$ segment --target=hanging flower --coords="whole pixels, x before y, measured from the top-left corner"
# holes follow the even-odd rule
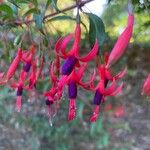
[[[68,120],[70,121],[74,119],[76,115],[76,106],[77,90],[77,85],[83,86],[82,87],[87,89],[87,88],[93,80],[95,76],[95,71],[91,78],[87,83],[83,83],[82,81],[82,77],[85,69],[87,65],[88,64],[84,64],[78,69],[77,73],[74,69],[72,72],[69,76],[67,81],[68,87],[69,103],[69,107]]]
[[[21,109],[21,104],[23,91],[24,87],[24,82],[25,78],[23,70],[22,70],[20,74],[20,76],[17,84],[14,80],[13,82],[12,80],[11,87],[17,90],[16,93],[16,109],[19,113]]]
[[[22,60],[24,63],[23,69],[24,71],[24,75],[25,77],[30,70],[32,63],[35,50],[35,46],[33,43],[30,47],[30,48],[29,52],[24,53],[23,57],[22,55]]]
[[[16,71],[21,60],[22,56],[22,50],[23,49],[19,48],[16,56],[13,60],[9,67],[8,71],[7,69],[6,75],[4,75],[4,80],[3,78],[1,82],[0,83],[1,84],[5,84],[6,83],[12,78]]]
[[[122,32],[117,41],[115,45],[110,54],[108,62],[107,67],[108,68],[116,62],[117,62],[120,57],[124,54],[127,46],[132,36],[134,21],[134,16],[131,10],[129,12],[128,18],[128,22],[127,26],[123,32]]]
[[[55,46],[55,51],[56,55],[64,59],[65,59],[65,61],[63,65],[62,64],[61,73],[63,75],[69,75],[72,71],[76,65],[79,66],[79,61],[84,62],[88,62],[93,59],[96,55],[98,51],[99,46],[98,41],[97,39],[92,49],[89,54],[83,57],[80,57],[78,53],[79,53],[79,48],[81,37],[81,31],[80,24],[77,24],[75,29],[75,33],[74,34],[70,34],[63,39],[64,38],[60,38],[57,42]],[[74,42],[72,47],[67,54],[66,50],[67,46],[70,41],[74,36]]]
[[[108,96],[114,96],[118,94],[122,89],[123,85],[123,83],[119,85],[121,86],[116,87],[116,80],[120,79],[121,78],[125,75],[127,70],[126,69],[126,68],[121,72],[116,75],[117,76],[112,76],[110,72],[110,71],[111,70],[106,68],[108,60],[108,56],[106,52],[105,57],[105,64],[100,65],[100,67],[98,69],[99,74],[100,78],[100,80],[97,86],[95,88],[93,83],[92,81],[91,88],[91,89],[95,91],[95,95],[93,101],[93,102],[95,106],[95,108],[94,108],[92,117],[90,119],[91,122],[95,122],[97,119],[99,115],[100,110],[100,106],[102,102],[105,102],[105,97]],[[110,82],[110,86],[108,88],[108,82]]]

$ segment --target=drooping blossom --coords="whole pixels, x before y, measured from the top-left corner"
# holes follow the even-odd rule
[[[80,24],[77,23],[74,34],[70,34],[63,39],[64,38],[60,38],[57,42],[55,46],[55,51],[56,55],[64,59],[65,59],[65,61],[62,66],[61,69],[61,74],[64,75],[69,75],[71,73],[75,66],[79,66],[79,61],[84,62],[88,62],[93,59],[96,55],[98,51],[99,46],[97,38],[94,45],[91,51],[86,56],[82,57],[80,57],[78,53],[79,53],[79,49],[81,37],[81,29]],[[71,48],[67,53],[66,50],[66,49],[69,43],[72,39],[73,38],[74,38],[74,42],[72,47]]]
[[[121,56],[125,53],[126,48],[132,36],[134,21],[134,15],[131,9],[130,5],[128,6],[129,8],[128,21],[127,26],[121,34],[118,39],[115,45],[110,54],[108,62],[107,67],[108,68],[119,60]]]
[[[24,88],[24,82],[25,78],[23,70],[22,70],[19,77],[18,83],[17,83],[14,81],[12,81],[11,86],[12,88],[16,89],[16,109],[19,113],[21,109],[21,102],[22,104],[21,100],[22,102],[22,96]]]
[[[64,89],[65,85],[68,85],[68,89],[69,103],[69,107],[68,120],[70,121],[74,119],[76,115],[76,106],[77,90],[77,86],[79,85],[86,89],[94,79],[95,75],[95,71],[88,82],[86,83],[83,82],[82,79],[85,68],[86,70],[87,63],[83,63],[82,66],[77,69],[74,69],[71,73],[70,75],[66,76],[66,79],[64,80],[60,79],[60,82],[59,80],[54,74],[53,70],[51,69],[54,67],[51,67],[50,71],[52,84],[53,86],[49,91],[44,93],[44,97],[45,96],[47,97],[46,101],[50,100],[48,101],[52,102],[47,106],[50,107],[54,102],[54,104],[57,103],[58,105],[59,101],[59,100],[62,96]],[[46,102],[46,105],[50,103]],[[56,109],[59,107],[57,105]],[[51,66],[53,66],[52,63]],[[56,111],[58,110],[54,110]]]
[[[98,69],[99,74],[100,78],[100,80],[96,87],[95,88],[92,82],[91,87],[91,89],[95,91],[95,95],[93,101],[93,102],[95,106],[93,112],[93,114],[90,119],[91,122],[95,122],[98,118],[100,110],[100,106],[104,101],[105,103],[105,97],[108,96],[114,96],[118,94],[121,90],[123,86],[123,83],[119,84],[121,85],[117,87],[116,84],[116,80],[120,79],[121,78],[125,75],[127,70],[126,69],[126,68],[115,76],[112,76],[110,72],[110,69],[106,68],[108,60],[108,57],[106,52],[105,59],[105,64],[101,64],[99,68]],[[108,88],[108,83],[110,83],[109,87]]]
[[[27,74],[30,70],[32,63],[34,55],[35,50],[35,46],[36,45],[32,44],[29,49],[30,50],[23,54],[25,55],[22,56],[22,60],[24,64],[23,68],[24,74],[24,76],[27,76]]]
[[[3,79],[2,77],[2,82],[1,80],[0,84],[5,84],[6,83],[12,78],[16,71],[20,62],[21,62],[22,54],[22,50],[23,49],[19,48],[16,56],[13,60],[8,69],[6,73],[6,75],[2,76],[5,78]]]
[[[81,37],[81,30],[80,25],[81,24],[77,23],[74,34],[70,34],[63,39],[64,38],[60,38],[56,43],[55,48],[56,60],[55,65],[56,63],[56,68],[57,72],[59,72],[60,64],[60,58],[66,59],[65,60],[61,67],[61,71],[59,79],[55,76],[53,72],[51,72],[51,76],[52,82],[53,84],[55,81],[55,85],[57,88],[57,95],[58,99],[62,96],[62,92],[64,88],[67,83],[67,81],[68,77],[71,73],[76,67],[80,67],[80,63],[83,62],[88,62],[94,58],[95,57],[99,47],[99,45],[97,39],[92,49],[89,53],[89,54],[83,57],[80,57],[78,53],[79,52],[79,48]],[[72,47],[71,48],[67,53],[66,50],[66,49],[68,45],[72,38],[74,38],[74,42]],[[57,85],[56,82],[56,78],[57,80]]]
[[[142,89],[142,93],[147,95],[150,96],[150,73],[144,82],[143,88]]]
[[[77,85],[79,85],[86,89],[87,89],[87,88],[93,80],[95,76],[95,71],[89,81],[86,83],[83,82],[82,79],[84,71],[87,65],[88,64],[84,64],[76,71],[75,72],[75,68],[69,76],[67,81],[68,87],[69,103],[69,108],[68,119],[69,121],[73,120],[76,116],[76,106],[77,90]]]

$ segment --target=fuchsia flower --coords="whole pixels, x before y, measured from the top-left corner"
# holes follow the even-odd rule
[[[40,60],[40,65],[38,69],[37,67],[37,63],[38,59],[34,60],[33,57],[34,57],[35,45],[33,45],[35,44],[31,45],[30,50],[29,52],[25,52],[23,53],[21,58],[19,59],[22,60],[24,63],[24,65],[19,77],[18,83],[17,83],[14,81],[12,81],[11,87],[15,89],[17,89],[16,96],[17,96],[16,103],[16,108],[19,113],[21,108],[21,103],[23,91],[24,89],[26,90],[30,90],[34,87],[36,86],[36,82],[38,78],[41,74],[41,73],[43,66],[44,61],[44,57],[42,56]],[[29,85],[27,86],[24,84],[26,80],[27,76],[28,74],[29,76]],[[29,70],[32,69],[31,71]]]
[[[24,71],[24,75],[27,76],[27,74],[30,70],[32,63],[34,55],[35,50],[35,46],[33,43],[30,48],[29,52],[24,53],[23,57],[22,55],[22,60],[24,63],[23,69]]]
[[[77,90],[77,85],[79,85],[83,87],[83,88],[87,88],[93,80],[93,79],[95,76],[95,71],[91,78],[87,83],[83,83],[82,81],[82,77],[85,69],[87,65],[88,64],[84,64],[76,71],[75,72],[75,68],[69,76],[67,81],[68,87],[69,103],[69,107],[68,120],[70,121],[74,119],[76,115],[76,106]]]
[[[142,93],[144,93],[148,95],[149,97],[150,95],[150,74],[149,74],[145,81],[142,89]]]
[[[108,59],[108,55],[106,53],[105,58],[105,64],[100,65],[100,67],[98,69],[99,74],[100,78],[100,80],[97,86],[95,88],[93,82],[91,85],[91,89],[95,91],[95,95],[93,101],[93,102],[95,106],[93,114],[90,119],[91,122],[95,122],[97,119],[99,115],[100,110],[100,106],[102,102],[105,102],[105,96],[114,96],[118,94],[122,89],[123,85],[123,83],[119,85],[121,86],[116,87],[116,80],[120,79],[121,78],[125,75],[127,71],[126,68],[115,76],[112,76],[109,69],[106,68],[108,60],[106,59]],[[108,82],[110,82],[111,83],[109,87],[106,86],[108,86]]]
[[[64,38],[60,38],[57,42],[55,46],[55,51],[56,55],[66,60],[62,66],[61,73],[63,75],[69,75],[72,71],[74,68],[74,67],[79,65],[79,61],[83,62],[87,62],[93,59],[96,55],[98,51],[99,46],[98,41],[97,39],[92,49],[89,54],[83,57],[80,57],[78,53],[79,52],[79,48],[81,37],[81,31],[80,24],[77,24],[76,27],[75,32],[74,34],[70,34],[63,39]],[[70,41],[74,36],[74,42],[72,47],[68,53],[66,51],[67,46]]]
[[[21,106],[22,97],[24,86],[24,79],[25,81],[24,71],[22,70],[20,74],[19,80],[18,83],[15,83],[13,80],[11,86],[12,88],[17,89],[16,96],[17,96],[16,101],[16,109],[19,113],[20,112]]]
[[[61,78],[59,81],[57,78],[54,74],[52,67],[53,69],[53,64],[52,62],[50,69],[50,76],[52,83],[53,87],[47,92],[43,93],[45,94],[43,95],[47,97],[46,102],[46,106],[47,104],[49,108],[51,111],[50,107],[55,101],[59,100],[62,96],[62,95],[65,85],[68,85],[69,104],[69,109],[68,120],[70,121],[74,119],[76,115],[76,105],[77,89],[77,85],[79,85],[86,89],[88,89],[87,88],[93,80],[95,76],[95,71],[89,81],[86,83],[83,82],[82,79],[83,74],[87,66],[87,63],[85,63],[80,67],[78,69],[74,69],[71,73],[70,75],[64,77],[66,78],[64,79]],[[57,112],[57,110],[54,111]],[[48,102],[49,101],[51,102]]]
[[[134,21],[134,16],[131,10],[129,10],[128,23],[126,28],[125,29],[121,34],[118,39],[115,45],[110,54],[108,62],[107,67],[108,68],[116,62],[117,62],[119,58],[123,55],[130,40],[132,36]]]
[[[76,112],[75,105],[75,101],[77,94],[77,85],[80,85],[85,88],[88,86],[87,84],[82,82],[81,79],[82,76],[86,66],[86,64],[82,64],[84,65],[80,67],[79,61],[80,62],[87,62],[93,59],[96,55],[98,51],[99,45],[97,39],[96,41],[93,48],[90,52],[89,54],[84,57],[80,57],[78,53],[79,52],[79,48],[81,37],[81,31],[80,24],[77,23],[76,27],[75,32],[74,34],[70,34],[63,39],[64,38],[60,38],[57,42],[55,46],[56,62],[55,61],[56,66],[56,70],[59,75],[60,61],[60,57],[64,59],[65,59],[65,61],[61,67],[61,75],[59,79],[58,78],[55,74],[54,71],[54,64],[53,62],[50,66],[50,76],[52,83],[52,87],[49,91],[44,93],[44,97],[45,95],[47,97],[46,102],[46,105],[48,105],[48,108],[55,101],[59,100],[62,96],[62,94],[64,90],[65,85],[69,84],[68,85],[68,92],[70,100],[69,112],[68,116],[68,120],[73,120],[75,117]],[[72,47],[69,52],[66,52],[66,49],[68,44],[73,37],[74,37],[74,42]],[[78,74],[77,75],[75,70],[77,66],[78,70]],[[47,102],[48,100],[51,102]]]
[[[0,84],[5,84],[6,83],[12,78],[16,71],[21,60],[22,56],[22,50],[23,49],[19,48],[16,56],[13,60],[11,64],[6,73],[6,75],[4,75],[4,81],[1,81]]]
[[[39,77],[40,76],[41,76],[42,69],[44,64],[44,56],[43,56],[39,59],[38,57],[34,60],[33,59],[31,65],[32,69],[29,75],[29,84],[26,88],[26,89],[30,89],[30,90],[34,87],[36,87],[36,83]],[[37,64],[38,63],[38,58],[39,60],[40,62],[40,64]],[[38,67],[37,65],[38,65],[40,66]]]

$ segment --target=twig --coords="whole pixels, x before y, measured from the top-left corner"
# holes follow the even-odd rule
[[[81,7],[80,8],[84,6],[86,4],[94,0],[87,0],[85,1],[81,1],[80,3],[72,5],[57,12],[52,13],[47,15],[43,18],[43,22],[45,22],[45,20],[51,17],[55,16],[59,14],[73,9],[77,7]],[[12,23],[12,22],[10,23],[17,25],[15,26],[19,26],[23,24],[27,24],[31,23],[35,21],[33,18],[32,20],[24,21],[18,20],[20,21],[16,20]],[[0,22],[0,26],[5,25],[5,23],[1,21]]]

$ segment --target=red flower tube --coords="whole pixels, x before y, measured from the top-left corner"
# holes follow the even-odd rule
[[[5,78],[3,82],[2,80],[0,84],[5,84],[5,83],[9,81],[7,80],[10,80],[15,73],[21,60],[22,56],[22,50],[23,49],[19,48],[16,56],[12,62],[9,68],[6,73],[6,76],[3,78]]]
[[[123,32],[122,32],[117,41],[115,45],[110,54],[108,61],[107,68],[108,68],[116,62],[117,62],[120,57],[124,54],[127,46],[132,36],[134,21],[134,17],[133,12],[132,14],[130,10],[128,18],[128,22],[127,26]]]

